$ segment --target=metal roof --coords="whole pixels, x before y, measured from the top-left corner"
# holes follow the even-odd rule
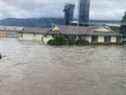
[[[99,27],[91,26],[87,27],[75,26],[59,26],[60,30],[60,33],[64,35],[94,35],[109,36],[120,36],[122,35],[118,32],[112,32],[110,31],[106,32],[94,31]],[[38,28],[24,27],[7,27],[1,28],[0,26],[0,31],[8,31],[15,32],[24,33],[28,33],[43,34],[47,34],[51,35],[56,34],[55,32],[51,32],[49,28]]]

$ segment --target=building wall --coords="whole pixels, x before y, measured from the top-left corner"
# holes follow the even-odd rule
[[[53,37],[48,35],[49,36],[44,37],[44,36],[40,34],[26,33],[23,34],[19,33],[18,35],[18,39],[21,40],[25,40],[38,41],[42,42],[46,44],[50,39],[53,39]],[[116,43],[114,44],[119,43],[117,41],[117,37],[115,36],[111,36],[110,43],[109,41],[105,42],[105,36],[97,36],[93,38],[93,36],[83,36],[83,39],[87,41],[91,44],[107,44]]]
[[[17,38],[20,40],[24,39],[23,38],[23,34],[21,33],[17,33]]]
[[[111,36],[111,38],[110,42],[105,42],[105,36],[98,36],[98,39],[95,39],[95,41],[93,40],[93,36],[88,36],[84,38],[86,39],[84,40],[86,40],[90,43],[96,44],[97,43],[101,44],[99,43],[103,44],[107,44],[111,43],[109,44],[113,43],[119,43],[119,41],[117,42],[117,37],[115,36]]]
[[[34,34],[36,35],[33,35],[33,40],[40,41],[42,40],[42,35],[38,34]]]
[[[33,40],[34,35],[29,33],[24,33],[22,37],[20,37],[24,40]]]
[[[112,38],[111,36],[111,43],[116,43],[117,41],[117,37],[113,36]]]
[[[104,43],[104,36],[99,36],[98,39],[98,43]]]
[[[7,38],[7,32],[3,31],[0,31],[0,39]]]
[[[47,44],[48,41],[52,39],[54,38],[52,36],[48,36],[44,37],[44,36],[40,34],[26,33],[21,34],[23,33],[18,33],[18,39],[21,40],[35,41],[41,42],[45,44]]]
[[[19,40],[28,40],[41,41],[42,39],[42,35],[38,34],[29,33],[25,33],[21,34],[23,33],[18,33],[18,36]]]
[[[7,37],[10,38],[17,38],[17,33],[15,32],[7,32]]]
[[[87,40],[90,44],[92,39],[91,36],[86,36],[85,38],[86,42]]]
[[[4,31],[0,31],[0,39],[7,38],[16,38],[17,37],[17,33],[15,32]]]

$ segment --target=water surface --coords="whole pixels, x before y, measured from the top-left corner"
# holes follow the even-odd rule
[[[20,42],[15,39],[8,39],[4,40],[0,40],[0,51],[5,57],[1,60],[0,61],[0,95],[126,95],[126,47],[118,46],[102,46],[98,47],[92,46],[79,47],[75,46],[71,47],[68,46],[64,47],[53,47],[39,44],[39,43],[28,42],[24,41]]]

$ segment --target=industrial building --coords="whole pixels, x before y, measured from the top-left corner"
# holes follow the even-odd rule
[[[90,44],[120,44],[122,43],[121,36],[122,36],[121,34],[117,32],[113,32],[111,29],[103,27],[89,27],[73,26],[59,26],[60,32],[58,32],[69,40],[75,40],[79,38],[79,39],[83,41],[87,41]],[[53,35],[57,35],[57,31],[56,33],[54,32],[48,32],[48,28],[24,28],[24,30],[23,31],[19,31],[18,34],[17,38],[20,40],[30,40],[34,41],[37,40],[41,42],[48,42],[47,41],[48,39],[52,39],[53,37]],[[43,40],[44,38],[44,41]]]
[[[12,38],[16,38],[17,36],[17,31],[22,31],[23,29],[23,27],[11,26],[0,26],[0,39]]]
[[[12,27],[13,28],[8,27],[0,28],[0,36],[1,34],[0,38],[17,38],[19,40],[24,40],[37,41],[46,43],[49,39],[52,39],[54,35],[58,35],[56,34],[59,33],[59,34],[64,36],[65,37],[69,40],[73,40],[80,39],[82,41],[86,41],[90,44],[121,44],[122,42],[122,36],[119,32],[115,32],[113,31],[108,27],[109,28],[105,27],[101,27],[91,26],[87,27],[79,26],[72,26],[66,25],[68,26],[59,26],[59,32],[53,32],[54,31],[50,32],[48,28],[33,28],[23,27],[19,28],[21,27],[16,28]]]

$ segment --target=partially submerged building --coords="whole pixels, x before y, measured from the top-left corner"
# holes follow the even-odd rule
[[[97,27],[93,26],[85,27],[75,26],[77,27],[73,26],[62,26],[61,30],[62,32],[66,32],[70,34],[72,34],[79,35],[81,38],[81,40],[87,41],[91,44],[117,44],[121,43],[121,37],[120,33],[116,32],[114,32],[109,28],[101,27]]]
[[[20,27],[8,27],[4,26],[6,27],[0,27],[0,38],[17,38],[19,40],[27,40],[34,41],[45,42],[45,43],[49,40],[54,38],[52,37],[58,34],[63,35],[66,39],[71,40],[78,40],[78,39],[82,41],[86,41],[90,44],[121,44],[122,42],[122,35],[121,33],[112,31],[111,28],[107,27],[101,27],[97,26],[99,27],[93,26],[86,27],[76,26],[59,26],[59,32],[50,31],[50,29],[48,28],[36,28]]]
[[[17,38],[17,35],[18,31],[23,31],[23,27],[9,26],[0,26],[0,39],[13,38]]]
[[[89,42],[89,44],[121,44],[121,34],[117,32],[114,32],[110,29],[103,27],[94,27],[92,26],[88,27],[72,26],[59,26],[60,30],[60,33],[59,34],[64,36],[65,37],[67,38],[65,39],[70,39],[71,41],[71,39],[75,40],[76,39],[80,39],[80,40]],[[53,32],[51,32],[47,29],[49,28],[24,28],[24,30],[23,31],[19,31],[18,34],[18,39],[21,40],[34,40],[43,41],[43,38],[49,37],[47,38],[52,39],[54,35],[57,35],[57,33]]]

